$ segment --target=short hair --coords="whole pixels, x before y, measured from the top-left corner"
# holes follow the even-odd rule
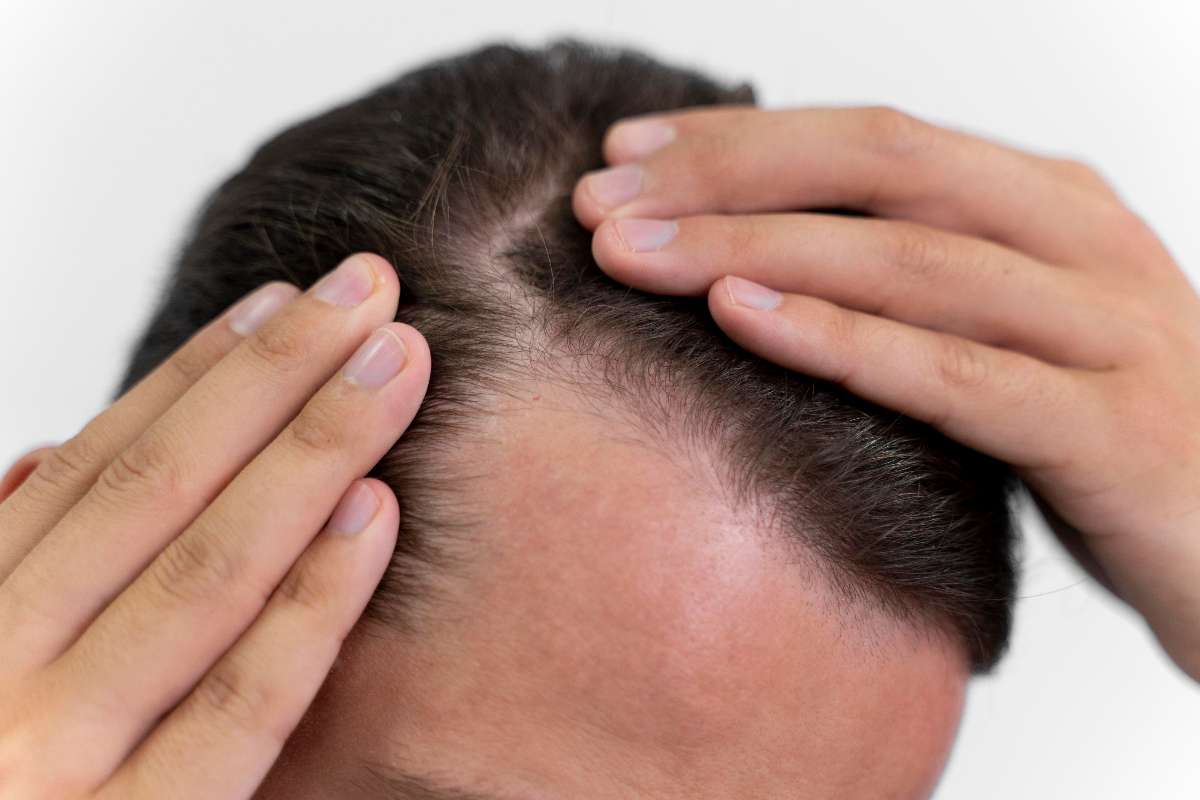
[[[405,626],[429,585],[421,576],[446,567],[449,537],[468,542],[472,528],[458,456],[470,448],[471,422],[489,414],[489,401],[535,374],[561,381],[595,401],[630,410],[637,424],[663,448],[700,446],[715,454],[731,496],[753,499],[821,567],[840,597],[959,638],[976,673],[990,670],[1004,650],[1010,630],[1015,578],[1011,494],[1017,484],[1009,466],[952,440],[918,420],[863,400],[837,385],[783,369],[737,347],[714,325],[703,299],[653,296],[616,283],[598,268],[591,254],[591,235],[571,214],[570,191],[583,172],[603,166],[601,139],[612,122],[627,116],[690,106],[756,103],[751,86],[727,84],[629,49],[567,38],[535,48],[499,43],[435,61],[277,134],[209,195],[184,241],[162,300],[135,351],[121,390],[130,386],[239,296],[266,281],[284,279],[306,287],[352,251],[375,251],[395,265],[403,288],[397,319],[415,325],[429,341],[433,366],[427,397],[411,428],[374,469],[402,499],[404,521],[393,560],[367,610],[369,619]]]

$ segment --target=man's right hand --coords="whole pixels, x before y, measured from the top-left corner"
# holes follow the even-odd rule
[[[267,284],[211,323],[71,440],[17,466],[0,485],[0,794],[7,798],[247,798],[253,794],[312,699],[389,562],[398,526],[398,502],[385,483],[360,479],[408,427],[424,395],[429,375],[429,348],[415,328],[393,322],[400,290],[394,269],[378,256],[358,253],[303,295],[287,283]]]

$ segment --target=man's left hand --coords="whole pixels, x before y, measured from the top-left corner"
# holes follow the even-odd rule
[[[615,278],[649,292],[707,296],[712,315],[729,336],[752,352],[795,370],[838,383],[861,397],[920,419],[954,439],[1011,464],[1085,566],[1142,613],[1169,654],[1192,677],[1200,681],[1200,297],[1155,234],[1093,169],[1076,161],[1038,156],[933,125],[888,108],[758,109],[749,105],[683,109],[619,122],[606,135],[603,155],[612,167],[583,176],[572,195],[575,214],[594,232],[593,251],[599,265]],[[854,209],[868,218],[822,213],[819,209]]]

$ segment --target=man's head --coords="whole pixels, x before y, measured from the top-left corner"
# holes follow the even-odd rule
[[[754,102],[750,88],[731,89],[639,55],[562,42],[539,51],[494,46],[427,66],[277,136],[210,197],[183,251],[172,284],[131,365],[127,386],[248,288],[281,277],[306,287],[350,251],[376,251],[395,264],[404,289],[398,318],[419,327],[431,344],[433,371],[427,400],[414,426],[374,470],[396,489],[404,514],[396,556],[361,625],[265,789],[288,796],[435,797],[402,770],[440,785],[468,784],[501,797],[911,797],[930,789],[953,738],[966,674],[993,665],[1008,635],[1013,584],[1008,469],[906,417],[871,405],[830,384],[789,373],[742,352],[715,329],[701,301],[647,296],[610,281],[590,258],[590,235],[570,214],[570,191],[579,174],[601,165],[600,143],[607,126],[623,116],[693,105]]]

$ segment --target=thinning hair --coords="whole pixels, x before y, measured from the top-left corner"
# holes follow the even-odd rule
[[[770,509],[773,519],[820,564],[846,602],[868,602],[899,619],[927,623],[960,638],[977,673],[995,665],[1009,636],[1015,579],[1010,496],[1017,483],[1008,466],[947,438],[924,423],[858,398],[838,385],[787,371],[734,346],[712,322],[703,299],[657,297],[617,284],[596,267],[589,233],[570,212],[570,190],[583,172],[603,166],[601,143],[606,129],[621,117],[688,106],[755,103],[752,87],[728,85],[627,49],[562,38],[536,49],[498,43],[431,63],[274,136],[207,198],[184,242],[164,296],[134,354],[121,390],[130,386],[239,296],[265,281],[283,279],[306,287],[352,251],[375,251],[395,265],[403,288],[397,319],[415,325],[428,339],[434,363],[427,398],[412,427],[372,472],[393,486],[404,507],[404,522],[393,561],[366,613],[375,620],[404,626],[428,588],[421,577],[446,566],[444,541],[471,537],[469,486],[461,470],[474,422],[492,412],[492,400],[535,376],[559,381],[593,401],[625,410],[659,447],[703,448],[713,454],[730,495]]]

